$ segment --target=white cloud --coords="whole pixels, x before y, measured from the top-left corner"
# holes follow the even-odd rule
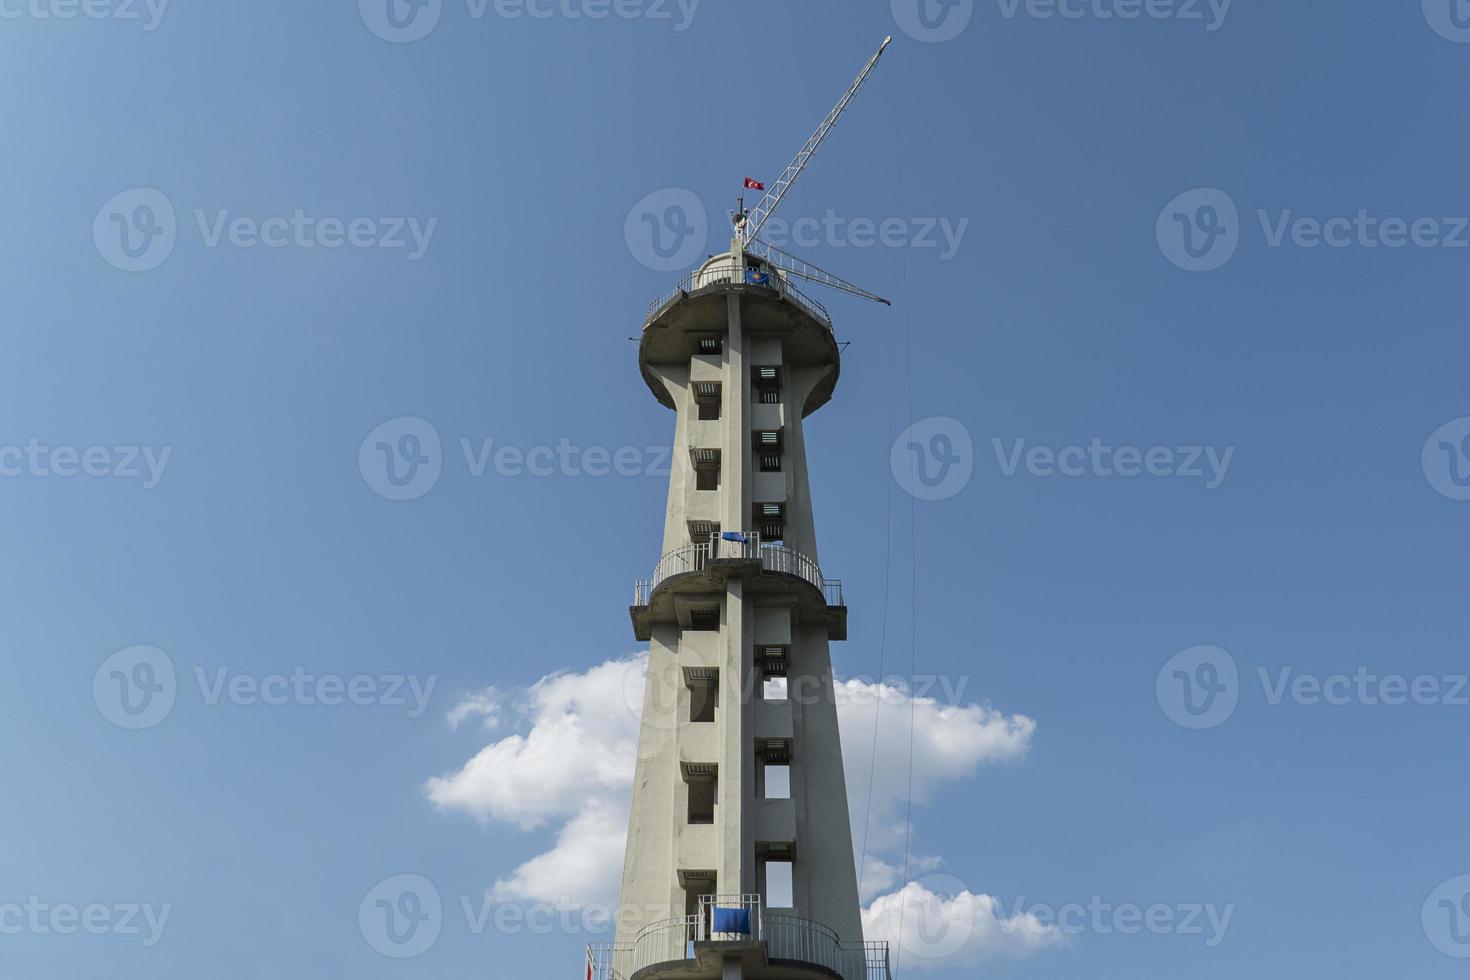
[[[931,891],[925,884],[913,881],[897,892],[878,899],[861,914],[867,941],[888,941],[892,959],[905,969],[971,966],[990,958],[1020,958],[1068,942],[1059,926],[1041,922],[1033,913],[1019,912],[1007,917],[999,902],[990,895],[974,894],[962,888],[950,895]]]
[[[481,717],[485,728],[491,730],[497,728],[501,720],[503,697],[495,687],[487,687],[481,690],[469,692],[447,713],[447,721],[451,729],[457,729],[466,720],[471,717]]]
[[[564,822],[553,850],[525,863],[492,887],[494,895],[533,901],[586,903],[614,901],[618,891],[629,799],[637,753],[639,715],[632,692],[641,695],[646,656],[606,662],[583,673],[554,673],[528,689],[514,708],[526,732],[511,734],[485,747],[458,771],[428,780],[424,792],[440,809],[465,811],[484,821],[507,823],[524,830],[534,830],[555,822]]]
[[[911,697],[901,687],[850,679],[835,686],[855,846],[868,842],[869,853],[900,846],[907,828],[900,812],[910,793],[910,722],[913,726],[912,789],[915,803],[931,801],[941,784],[969,779],[982,764],[1020,761],[1029,750],[1036,723],[1025,715],[1010,715],[979,705],[946,705],[931,697]],[[871,824],[867,826],[869,779],[872,783]]]
[[[886,892],[901,883],[905,869],[899,864],[891,864],[876,855],[869,854],[866,861],[860,861],[861,877],[859,883],[860,899],[865,903]],[[940,857],[925,856],[911,858],[908,869],[910,874],[925,874],[936,870],[944,864]]]
[[[470,694],[449,713],[452,727],[473,716],[498,724],[514,714],[517,731],[486,746],[457,771],[427,781],[424,792],[440,809],[464,811],[483,821],[507,823],[528,831],[560,823],[553,846],[494,883],[490,894],[495,900],[612,905],[617,900],[636,757],[646,655],[606,662],[583,673],[556,673],[540,680],[515,701],[491,688]],[[853,680],[837,684],[838,711],[856,844],[860,844],[872,762],[873,831],[860,885],[867,938],[908,942],[905,963],[936,965],[912,951],[934,953],[933,932],[920,930],[921,921],[941,926],[947,935],[965,934],[956,957],[1023,956],[1061,941],[1061,937],[1027,916],[999,917],[992,897],[972,895],[957,883],[950,898],[915,883],[882,895],[904,881],[904,868],[878,854],[902,842],[905,826],[899,809],[909,791],[909,697],[899,688]],[[913,699],[913,788],[916,801],[932,800],[944,783],[968,779],[983,764],[1023,759],[1036,727],[1034,720],[975,705],[948,707],[929,697]],[[932,873],[942,862],[933,856],[911,859],[909,875]],[[873,756],[875,723],[878,727],[877,758]]]
[[[597,903],[610,908],[616,902],[622,870],[628,818],[628,796],[620,798],[594,799],[564,826],[551,850],[524,863],[508,876],[496,882],[490,891],[494,901],[525,901],[577,905]]]

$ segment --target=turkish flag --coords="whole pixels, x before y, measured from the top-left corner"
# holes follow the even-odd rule
[[[747,189],[763,191],[766,189],[764,184],[751,178],[747,177],[744,180],[744,187]]]

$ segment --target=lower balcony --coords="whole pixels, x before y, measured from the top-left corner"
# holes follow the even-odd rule
[[[787,912],[762,910],[759,896],[736,896],[702,899],[700,914],[672,918],[646,926],[630,945],[598,944],[588,946],[588,980],[715,980],[722,976],[725,959],[737,957],[743,961],[745,976],[791,980],[891,980],[887,943],[843,943],[830,928]]]
[[[847,614],[841,580],[824,578],[816,562],[799,551],[781,545],[763,544],[758,533],[714,533],[708,543],[691,544],[662,556],[651,579],[637,581],[630,613],[637,640],[650,641],[654,622],[673,620],[672,595],[679,592],[720,591],[729,576],[743,576],[752,595],[764,592],[787,592],[796,584],[803,615],[827,623],[829,640],[846,640]]]

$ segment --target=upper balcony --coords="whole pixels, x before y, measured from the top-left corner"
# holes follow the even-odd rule
[[[630,944],[590,944],[587,974],[590,980],[715,980],[721,976],[725,958],[738,957],[744,962],[746,975],[779,977],[789,980],[891,980],[888,943],[843,943],[835,932],[824,925],[787,912],[762,909],[759,895],[702,897],[699,914],[672,918],[646,926]]]
[[[786,363],[799,366],[830,367],[812,387],[802,407],[803,418],[831,399],[840,369],[840,355],[830,315],[824,306],[797,287],[781,270],[754,256],[731,257],[729,252],[714,256],[683,278],[672,291],[652,301],[644,323],[639,348],[640,365],[646,382],[658,400],[669,408],[676,408],[674,397],[660,378],[656,366],[686,365],[701,336],[726,333],[728,326],[728,296],[740,297],[740,319],[746,333],[782,334]]]
[[[786,275],[762,260],[747,259],[757,264],[750,268],[744,263],[731,261],[729,253],[715,257],[684,277],[674,289],[653,301],[650,305],[645,327],[653,322],[674,302],[708,290],[728,291],[729,287],[764,291],[784,298],[832,331],[833,321],[825,306],[803,292]]]
[[[733,575],[745,578],[747,594],[789,593],[795,584],[799,613],[809,622],[826,622],[829,640],[846,640],[847,614],[841,580],[824,578],[816,562],[797,550],[779,545],[763,544],[757,532],[713,532],[708,543],[690,544],[662,556],[651,579],[637,581],[630,614],[637,640],[650,641],[654,622],[676,620],[674,595],[723,591],[725,580]]]

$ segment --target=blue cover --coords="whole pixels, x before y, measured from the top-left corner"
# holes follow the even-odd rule
[[[744,935],[750,935],[750,913],[748,909],[734,908],[725,908],[715,907],[713,914],[713,932]]]

